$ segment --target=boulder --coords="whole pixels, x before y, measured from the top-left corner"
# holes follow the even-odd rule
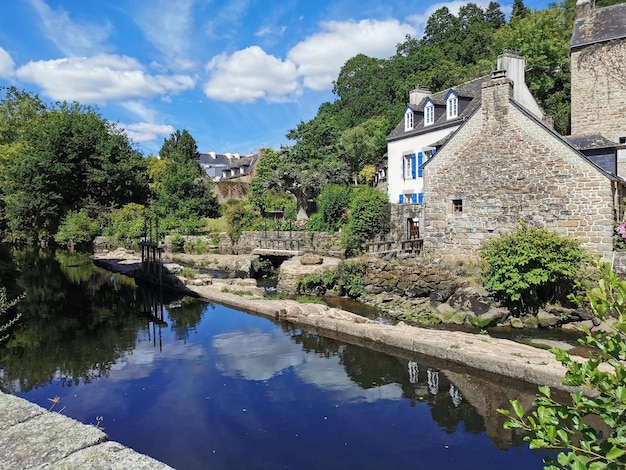
[[[306,254],[301,257],[300,258],[300,263],[303,265],[319,265],[323,263],[323,258],[314,254]]]

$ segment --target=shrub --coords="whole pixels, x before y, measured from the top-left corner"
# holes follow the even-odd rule
[[[338,268],[336,283],[340,290],[340,295],[345,295],[352,298],[356,298],[366,293],[363,279],[363,275],[365,271],[365,264],[361,262],[356,262],[354,263],[342,263]]]
[[[567,352],[557,348],[551,349],[558,361],[564,365],[567,371],[562,384],[575,387],[577,391],[570,393],[571,403],[561,403],[552,397],[550,387],[539,387],[539,393],[534,403],[535,410],[526,415],[519,402],[513,399],[511,403],[515,416],[508,410],[497,410],[509,418],[504,427],[508,429],[518,429],[530,433],[524,438],[533,449],[544,448],[561,450],[556,459],[546,458],[549,470],[567,467],[574,469],[626,468],[626,281],[619,279],[606,263],[600,267],[601,277],[596,287],[585,286],[586,297],[594,315],[603,320],[610,316],[617,318],[608,332],[591,333],[589,329],[582,328],[586,336],[579,342],[595,349],[588,361],[573,360]]]
[[[139,240],[144,234],[146,230],[146,219],[148,212],[145,206],[134,203],[129,203],[120,208],[113,211],[111,215],[111,220],[110,225],[107,229],[106,233],[118,241],[128,244]]]
[[[483,274],[485,288],[494,293],[514,313],[533,312],[548,301],[566,301],[576,281],[585,271],[586,264],[590,261],[590,257],[577,241],[544,228],[533,227],[521,222],[517,230],[510,234],[506,234],[483,243],[479,251],[482,258],[488,265]]]
[[[0,286],[0,344],[7,340],[9,336],[7,332],[12,325],[16,323],[21,316],[20,312],[13,314],[11,318],[8,318],[11,310],[18,302],[24,298],[24,295],[20,296],[9,301],[6,294],[6,289],[4,286]]]
[[[257,209],[255,208],[249,203],[245,201],[231,200],[224,206],[224,211],[228,224],[227,232],[233,241],[237,241],[241,235],[245,230],[253,229],[257,223],[260,223],[260,215]]]
[[[91,217],[85,209],[77,211],[69,211],[63,219],[54,237],[55,241],[59,244],[71,247],[82,244],[91,243],[93,239],[100,231],[99,223]]]
[[[390,206],[387,195],[378,190],[368,187],[362,187],[357,190],[352,199],[347,217],[348,221],[346,226],[342,233],[341,243],[347,255],[353,255],[361,252],[363,243],[369,239],[387,234],[390,226]]]
[[[324,187],[317,200],[317,206],[322,222],[322,229],[330,233],[336,232],[346,221],[346,215],[349,207],[351,196],[351,187],[342,185],[332,184]]]

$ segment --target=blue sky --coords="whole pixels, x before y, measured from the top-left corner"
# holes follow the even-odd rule
[[[3,2],[0,18],[0,86],[12,85],[36,93],[46,101],[76,101],[97,106],[104,118],[118,123],[147,155],[157,153],[165,137],[177,129],[187,129],[196,139],[200,151],[251,153],[263,147],[277,148],[290,143],[284,135],[299,123],[314,118],[320,103],[333,100],[332,83],[345,61],[359,53],[381,58],[393,56],[396,44],[403,41],[407,33],[420,38],[425,22],[434,10],[445,5],[455,13],[464,2],[443,2],[395,0],[13,0]],[[525,0],[525,6],[537,9],[546,8],[547,0]],[[511,1],[501,2],[503,12],[510,13]],[[490,1],[474,1],[484,8]]]

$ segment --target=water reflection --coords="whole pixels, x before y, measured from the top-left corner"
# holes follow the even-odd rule
[[[6,346],[0,348],[0,387],[46,406],[48,397],[62,396],[68,415],[87,423],[97,415],[105,415],[105,427],[110,437],[179,468],[331,468],[375,468],[404,464],[419,468],[435,468],[439,458],[466,467],[467,452],[482,452],[474,458],[473,468],[485,468],[485,462],[497,461],[516,469],[506,455],[495,451],[521,445],[521,438],[502,428],[503,418],[494,410],[506,406],[513,396],[529,406],[536,388],[506,383],[500,378],[471,374],[463,368],[398,351],[390,354],[362,347],[358,342],[329,338],[288,324],[282,324],[189,298],[176,298],[135,285],[132,280],[96,268],[88,257],[63,252],[13,251],[12,256],[17,283],[28,295],[21,308],[24,319]],[[517,468],[527,468],[531,461],[538,467],[541,458],[525,450]],[[443,447],[442,441],[456,445],[456,454]],[[415,454],[426,455],[417,467],[413,458]],[[161,444],[149,436],[161,435]]]

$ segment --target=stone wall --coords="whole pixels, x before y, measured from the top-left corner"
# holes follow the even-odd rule
[[[571,52],[571,134],[599,134],[615,142],[619,142],[618,137],[626,137],[626,74],[624,70],[626,66],[626,40],[595,44]]]
[[[421,221],[422,213],[422,204],[391,204],[391,209],[390,232],[388,235],[389,240],[397,241],[407,238],[408,230],[407,221],[409,218],[416,219]]]
[[[612,251],[613,215],[616,207],[613,195],[614,183],[561,139],[558,135],[512,103],[512,82],[505,78],[491,80],[483,86],[482,106],[425,167],[425,225],[422,230],[425,252],[440,256],[449,255],[473,257],[482,242],[503,232],[512,232],[517,226],[520,219],[530,224],[550,228],[579,239],[584,246],[594,253],[609,258]]]
[[[238,240],[234,244],[228,235],[222,234],[220,238],[219,252],[225,254],[248,254],[258,247],[261,239],[265,237],[279,237],[285,239],[289,239],[290,237],[294,240],[293,245],[295,250],[295,240],[299,240],[299,249],[305,253],[313,253],[322,254],[326,256],[343,257],[345,251],[339,245],[339,234],[329,234],[321,232],[291,231],[293,232],[286,231],[276,232],[249,231],[242,233]]]

